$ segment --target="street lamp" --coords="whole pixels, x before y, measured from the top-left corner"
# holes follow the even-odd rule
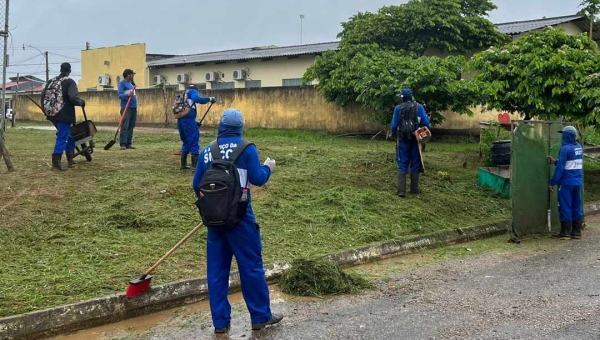
[[[30,47],[38,51],[42,55],[45,57],[46,67],[46,82],[50,81],[49,80],[49,70],[48,55],[48,51],[43,52],[34,46],[30,45],[24,45],[23,43],[23,50],[25,50],[25,46]]]

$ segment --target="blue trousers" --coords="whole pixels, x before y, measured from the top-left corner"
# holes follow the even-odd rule
[[[561,222],[566,222],[582,220],[584,218],[582,198],[581,186],[569,185],[561,185],[559,188],[558,195],[559,213]]]
[[[411,173],[419,173],[421,166],[421,160],[418,147],[418,141],[407,141],[401,140],[398,145],[396,149],[396,157],[398,168],[398,172],[401,174],[408,174],[409,164]]]
[[[132,146],[133,135],[133,131],[136,123],[137,117],[137,108],[128,108],[126,115],[124,119],[121,127],[120,138],[120,146],[124,146],[127,147]],[[121,110],[121,117],[123,114],[123,110]]]
[[[199,141],[200,135],[198,126],[195,119],[178,119],[177,125],[180,137],[182,142],[181,153],[190,153],[193,155],[199,155]]]
[[[238,265],[241,281],[242,293],[251,317],[252,324],[263,323],[271,319],[272,315],[270,307],[269,292],[262,261],[262,243],[258,224],[243,223],[227,231],[216,231],[209,228],[207,238],[207,271],[209,295],[209,300],[214,328],[225,328],[231,321],[231,306],[228,300],[229,278],[233,255]]]
[[[73,138],[70,133],[71,124],[66,122],[56,121],[58,122],[53,122],[54,126],[57,128],[56,139],[55,145],[53,153],[56,154],[61,154],[66,151],[71,151],[75,149],[75,142]]]

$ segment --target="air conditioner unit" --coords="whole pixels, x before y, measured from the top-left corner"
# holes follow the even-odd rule
[[[234,70],[233,73],[233,79],[236,80],[243,80],[245,79],[247,74],[246,75],[246,70],[239,69],[241,70]]]
[[[124,78],[120,75],[117,75],[116,80],[117,84],[121,82],[123,79]]]
[[[103,86],[109,86],[110,84],[110,76],[107,74],[100,74],[98,77],[98,85]]]
[[[153,79],[153,83],[156,85],[161,84],[163,81],[163,77],[160,75],[154,75]]]
[[[218,72],[207,72],[205,75],[205,80],[209,82],[214,82],[219,80],[220,79],[219,74]]]
[[[178,74],[177,77],[177,82],[180,84],[184,84],[189,82],[189,75],[187,74]]]

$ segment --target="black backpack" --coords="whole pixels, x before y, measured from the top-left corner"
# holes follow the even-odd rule
[[[245,216],[249,201],[248,192],[248,176],[242,189],[240,176],[234,162],[249,145],[255,145],[252,143],[244,140],[236,146],[228,160],[222,159],[217,139],[210,144],[211,153],[213,160],[211,166],[202,177],[199,186],[199,198],[195,203],[199,210],[204,225],[210,228],[225,230],[235,227],[241,220]]]
[[[399,121],[397,129],[397,135],[400,140],[416,140],[415,133],[419,126],[419,122],[417,116],[418,103],[414,102],[405,102],[400,105]]]

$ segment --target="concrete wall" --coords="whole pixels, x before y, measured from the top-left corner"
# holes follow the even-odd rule
[[[177,74],[188,74],[190,78],[190,83],[205,84],[207,89],[211,89],[211,83],[205,81],[205,74],[208,72],[219,72],[224,74],[223,82],[234,82],[235,88],[246,88],[246,81],[237,81],[233,79],[233,70],[246,69],[249,73],[247,80],[261,80],[261,87],[281,87],[283,79],[295,79],[302,78],[308,67],[314,63],[315,59],[313,55],[304,56],[289,58],[277,58],[269,60],[251,60],[243,62],[232,61],[218,64],[212,63],[201,65],[170,66],[162,68],[154,68],[150,69],[150,79],[154,79],[154,75],[161,75],[169,85],[177,85],[183,90],[183,85],[178,85],[177,79]]]
[[[98,85],[98,77],[101,73],[110,75],[111,81],[110,85],[116,89],[118,84],[117,80],[117,76],[122,76],[123,71],[128,68],[136,71],[135,82],[138,87],[148,87],[147,78],[146,49],[145,44],[132,44],[86,50],[81,51],[82,77],[78,84],[78,88],[82,92],[90,88],[95,88],[99,91],[105,90]],[[109,63],[106,66],[105,62]]]
[[[370,113],[356,105],[351,105],[345,108],[329,103],[312,87],[294,87],[280,88],[220,90],[216,91],[206,90],[200,92],[205,96],[217,96],[219,100],[203,124],[216,127],[220,114],[224,109],[233,107],[241,110],[245,116],[246,126],[253,127],[314,130],[335,133],[358,132],[378,132],[382,127],[370,121]],[[176,90],[155,89],[138,89],[138,124],[175,124],[170,110],[177,93]],[[80,94],[85,101],[88,118],[97,123],[118,123],[120,106],[115,91],[101,91],[99,92],[85,92]],[[446,120],[437,128],[448,129],[477,129],[480,121],[497,121],[497,111],[482,113],[480,108],[475,108],[475,116],[461,115],[449,112],[445,114]],[[39,108],[24,96],[15,98],[14,105],[18,120],[44,121],[45,118]],[[78,119],[82,119],[81,110],[77,109]],[[201,115],[207,106],[199,108]],[[38,102],[39,94],[32,97]],[[519,119],[516,115],[512,119]]]
[[[369,121],[370,113],[356,106],[341,108],[334,104],[328,103],[311,87],[293,87],[285,88],[239,89],[212,91],[208,90],[200,92],[206,96],[216,96],[220,99],[214,106],[204,122],[206,126],[216,126],[223,110],[232,107],[243,111],[246,127],[314,130],[335,133],[374,131],[380,131],[379,125]],[[154,124],[175,123],[170,110],[177,93],[176,90],[145,89],[137,91],[138,101],[138,124]],[[80,93],[81,97],[86,101],[86,111],[88,118],[97,123],[118,123],[119,115],[119,102],[114,91]],[[18,96],[15,101],[18,120],[44,121],[45,119],[40,109],[23,96]],[[208,106],[201,106],[198,113],[202,115]],[[78,108],[78,120],[82,119],[81,110]],[[39,95],[33,98],[39,100]]]

